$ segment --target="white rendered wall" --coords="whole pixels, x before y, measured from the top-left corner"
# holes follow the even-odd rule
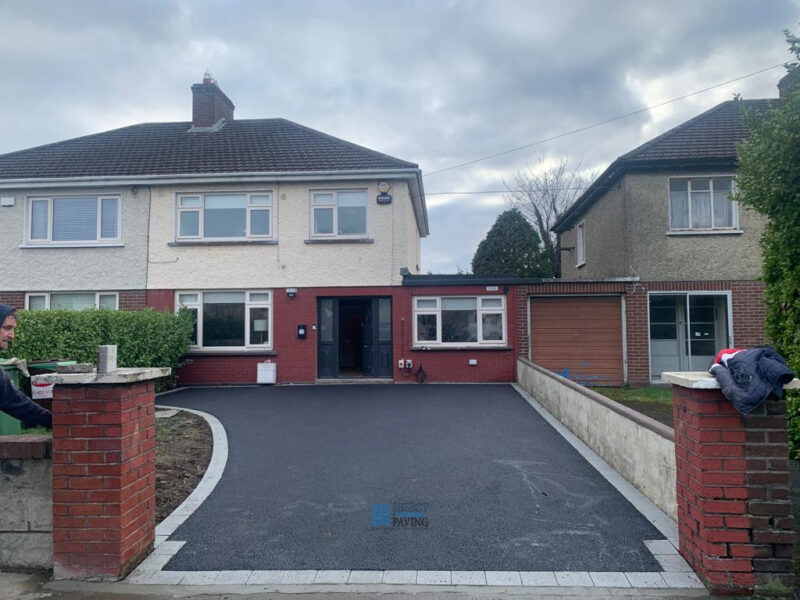
[[[375,199],[378,194],[377,181],[361,182],[337,182],[333,184],[301,183],[183,186],[153,187],[150,227],[150,260],[148,266],[148,289],[205,289],[281,287],[400,285],[400,267],[408,267],[413,273],[418,262],[418,235],[407,182],[392,181],[392,204],[378,205]],[[278,244],[232,244],[169,246],[175,239],[175,202],[177,193],[230,192],[273,192],[274,213],[273,224]],[[373,243],[335,243],[307,244],[310,237],[309,211],[311,190],[367,189],[367,235]]]
[[[0,256],[4,257],[0,272],[0,291],[111,291],[145,289],[147,234],[148,188],[144,187],[110,187],[106,188],[66,189],[30,189],[18,191],[0,191],[2,198],[14,197],[14,207],[0,207]],[[24,237],[26,201],[29,196],[65,195],[74,196],[99,194],[120,196],[120,207],[122,247],[44,247],[22,248]]]

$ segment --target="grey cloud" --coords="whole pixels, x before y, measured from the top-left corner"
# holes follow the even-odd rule
[[[669,76],[693,84],[719,75],[697,70],[722,47],[735,54],[736,76],[765,65],[776,51],[776,62],[787,58],[780,31],[800,21],[800,6],[796,0],[677,0],[656,2],[597,0],[555,2],[454,0],[439,3],[422,0],[298,1],[159,0],[130,2],[74,0],[69,2],[7,1],[0,5],[0,65],[6,94],[0,95],[0,153],[140,121],[187,120],[190,116],[190,87],[208,67],[237,106],[238,118],[281,116],[422,165],[424,173],[512,148],[641,108],[641,99],[624,85],[631,73],[646,80]],[[581,158],[588,164],[605,164],[643,142],[652,114],[641,115],[466,168],[426,177],[428,191],[500,189],[512,173],[543,154]],[[424,242],[424,266],[441,272],[465,266],[502,207],[482,196],[463,198],[431,209],[431,237]],[[687,119],[715,101],[680,102],[658,131]],[[745,81],[731,90],[772,97],[778,71],[762,79]],[[690,91],[677,82],[673,96]]]

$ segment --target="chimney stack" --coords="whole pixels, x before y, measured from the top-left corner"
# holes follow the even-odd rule
[[[193,127],[200,128],[211,128],[222,119],[228,122],[233,121],[234,105],[230,99],[224,94],[208,71],[205,71],[202,83],[192,85],[193,103]]]

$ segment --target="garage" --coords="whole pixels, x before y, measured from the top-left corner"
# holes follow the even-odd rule
[[[613,386],[622,385],[625,379],[624,372],[622,319],[622,299],[618,296],[581,296],[561,297],[531,297],[531,360],[536,363],[565,377],[584,385]]]

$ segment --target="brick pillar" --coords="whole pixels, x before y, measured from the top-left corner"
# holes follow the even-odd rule
[[[133,569],[153,548],[155,525],[155,463],[154,378],[169,374],[169,369],[121,369],[106,375],[41,375],[37,379],[55,382],[53,405],[53,563],[55,579],[120,579]]]
[[[693,373],[661,375],[672,384],[677,478],[679,550],[714,594],[749,594],[769,587],[777,592],[791,593],[795,528],[789,496],[789,469],[785,403],[772,396],[763,405],[747,416],[740,415],[717,389],[706,389],[717,385],[710,375]]]

